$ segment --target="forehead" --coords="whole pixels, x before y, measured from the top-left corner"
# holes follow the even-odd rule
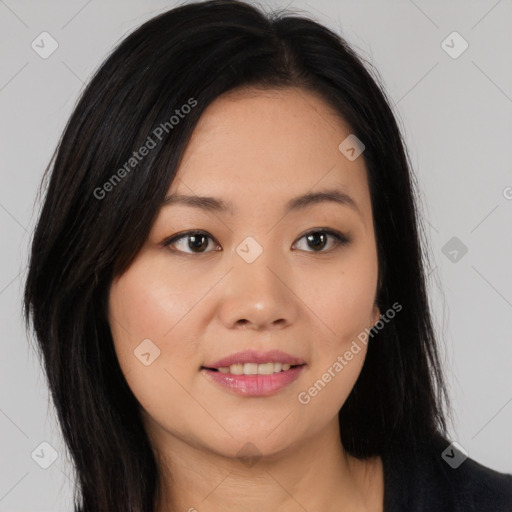
[[[197,124],[185,151],[175,179],[168,193],[191,194],[228,197],[232,203],[247,204],[257,200],[278,201],[319,189],[337,187],[356,197],[363,203],[368,199],[366,168],[362,156],[350,162],[339,150],[339,144],[351,134],[350,128],[336,112],[317,95],[295,88],[276,90],[259,90],[251,89],[234,91],[219,97],[205,111]]]

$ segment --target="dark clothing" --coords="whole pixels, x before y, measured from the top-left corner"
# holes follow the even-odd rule
[[[456,468],[451,467],[447,460],[453,464],[456,454],[449,449],[450,442],[443,439],[436,439],[421,454],[421,464],[414,464],[405,456],[382,457],[384,468],[385,494],[384,512],[512,512],[512,474],[506,474],[495,471],[467,458]],[[442,454],[448,449],[443,458]]]

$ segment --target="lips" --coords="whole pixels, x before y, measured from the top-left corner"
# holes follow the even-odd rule
[[[216,361],[203,365],[202,368],[211,369],[217,369],[223,367],[228,367],[235,364],[256,363],[256,364],[275,363],[289,364],[291,366],[304,365],[305,361],[299,357],[289,354],[279,350],[273,350],[264,352],[260,352],[252,350],[248,350],[236,353],[235,353]]]
[[[239,375],[206,368],[201,369],[201,373],[209,380],[222,389],[236,395],[248,397],[266,397],[275,394],[291,385],[295,381],[297,380],[306,367],[306,363],[302,365],[292,366],[287,369],[274,374]],[[229,368],[232,368],[243,365],[233,365]],[[245,365],[250,365],[255,363],[245,363]]]

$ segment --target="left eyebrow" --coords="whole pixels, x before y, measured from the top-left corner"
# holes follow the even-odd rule
[[[289,200],[285,208],[285,214],[294,211],[301,210],[313,205],[325,202],[332,202],[343,206],[347,206],[357,212],[362,218],[362,214],[356,201],[349,195],[343,191],[338,189],[325,189],[320,191],[307,193]]]
[[[291,199],[285,204],[285,213],[302,210],[313,205],[325,202],[331,202],[349,207],[355,211],[362,217],[362,214],[356,201],[349,195],[343,191],[338,189],[324,189],[317,192],[309,192]],[[175,205],[179,204],[204,210],[233,215],[236,213],[232,203],[221,199],[209,196],[194,196],[178,194],[171,194],[162,201],[161,206]]]

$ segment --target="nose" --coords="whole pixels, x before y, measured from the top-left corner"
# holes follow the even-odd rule
[[[224,326],[229,329],[275,330],[282,329],[294,324],[298,320],[301,301],[294,292],[292,278],[293,273],[287,270],[285,262],[279,262],[271,256],[271,250],[263,252],[254,262],[248,263],[234,253],[234,264],[226,280],[219,310],[220,319]]]

